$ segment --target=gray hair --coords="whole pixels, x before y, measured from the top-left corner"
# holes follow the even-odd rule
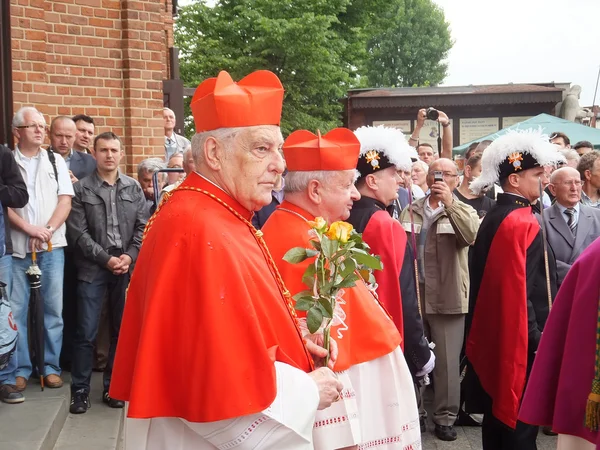
[[[12,128],[16,128],[25,124],[24,114],[28,113],[37,114],[41,116],[45,123],[44,115],[34,107],[26,106],[21,108],[14,114],[12,122]]]
[[[565,157],[567,161],[574,160],[572,161],[577,161],[577,164],[580,161],[581,157],[577,152],[576,150],[568,149],[564,149],[560,151]]]
[[[139,163],[137,170],[138,178],[145,172],[153,174],[159,170],[165,169],[166,166],[163,160],[159,158],[154,157],[152,158],[148,158]]]
[[[422,160],[418,160],[414,162],[413,161],[412,167],[414,168],[416,164],[418,166],[427,174],[429,170],[429,166],[424,162]]]
[[[163,109],[163,113],[164,111],[168,111],[172,113],[173,113],[174,116],[176,117],[176,116],[173,110],[167,107],[164,107]]]
[[[330,177],[335,174],[347,171],[291,171],[285,176],[284,193],[292,193],[305,191],[311,181],[315,180],[322,184],[326,184],[330,182]],[[353,182],[356,183],[360,176],[360,174],[357,170],[353,170],[354,174]]]
[[[172,158],[179,157],[184,157],[184,152],[180,151],[176,151],[169,157],[169,162]]]
[[[204,162],[203,148],[207,139],[211,137],[220,142],[227,150],[231,149],[229,143],[245,128],[239,127],[233,128],[221,128],[214,130],[198,133],[197,133],[192,137],[191,146],[194,161],[198,165]]]

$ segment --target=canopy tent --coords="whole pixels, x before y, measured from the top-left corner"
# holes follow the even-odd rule
[[[491,134],[479,138],[475,140],[453,148],[453,154],[457,154],[464,153],[471,143],[486,140],[493,140],[505,134],[508,130],[527,129],[535,129],[542,128],[543,132],[549,135],[554,132],[563,132],[569,137],[572,146],[579,141],[588,141],[592,143],[595,149],[600,149],[600,129],[589,127],[547,114],[543,113],[522,122],[520,122]]]

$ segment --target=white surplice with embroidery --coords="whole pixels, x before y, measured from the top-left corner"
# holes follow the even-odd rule
[[[275,362],[277,381],[277,395],[270,407],[260,413],[209,423],[194,423],[178,418],[163,418],[139,419],[127,418],[125,424],[125,450],[226,450],[231,449],[280,450],[284,449],[295,450],[313,450],[312,435],[315,416],[319,401],[318,389],[315,383],[306,373],[283,363]]]

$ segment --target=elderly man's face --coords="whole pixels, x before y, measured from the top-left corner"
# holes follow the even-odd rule
[[[147,199],[152,200],[154,199],[153,180],[153,174],[148,171],[143,171],[138,175],[138,180],[141,186],[145,196]]]
[[[13,132],[19,143],[19,147],[24,148],[38,148],[43,144],[46,131],[46,123],[44,117],[39,113],[27,111],[23,115],[23,124],[17,127]]]
[[[356,174],[355,170],[346,170],[344,171],[332,172],[328,180],[323,186],[322,201],[320,205],[320,213],[329,223],[341,220],[343,221],[348,219],[354,202],[360,199],[360,195],[355,186],[355,178]],[[395,168],[391,168],[393,180],[397,180]]]
[[[179,168],[183,169],[183,155],[174,156],[169,159],[167,167],[170,168]],[[185,177],[185,172],[173,172],[168,174],[167,179],[167,184],[173,184],[179,180]]]
[[[553,179],[549,186],[552,194],[556,197],[556,201],[561,205],[565,207],[573,207],[579,202],[581,198],[582,184],[579,172],[575,169],[570,167],[560,168],[554,175]]]
[[[169,110],[164,110],[163,112],[164,128],[165,132],[172,132],[175,126],[175,116],[173,112]]]
[[[225,159],[220,166],[219,180],[225,190],[244,207],[251,211],[256,211],[272,202],[272,191],[278,182],[278,175],[282,174],[285,168],[282,153],[283,137],[278,126],[258,126],[244,129],[225,145],[232,147],[224,152]]]

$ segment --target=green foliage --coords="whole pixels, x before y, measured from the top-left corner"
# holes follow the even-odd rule
[[[448,24],[445,19],[443,11],[431,0],[397,0],[392,11],[377,20],[372,27],[373,33],[367,41],[367,56],[364,69],[368,84],[372,87],[409,86],[426,86],[440,84],[447,75],[447,65],[444,61],[453,45]]]
[[[441,61],[451,46],[447,24],[441,11],[428,0],[221,0],[213,7],[207,6],[204,0],[197,1],[180,9],[175,28],[175,42],[180,51],[180,72],[186,86],[196,86],[207,78],[216,76],[220,70],[227,70],[236,81],[256,69],[269,69],[279,76],[286,90],[282,118],[282,132],[286,135],[297,129],[320,130],[324,133],[341,124],[342,99],[349,88],[363,86],[404,85],[438,83],[445,77],[446,67]],[[193,123],[188,120],[185,127],[188,135],[192,133]],[[190,109],[186,103],[186,116]]]

